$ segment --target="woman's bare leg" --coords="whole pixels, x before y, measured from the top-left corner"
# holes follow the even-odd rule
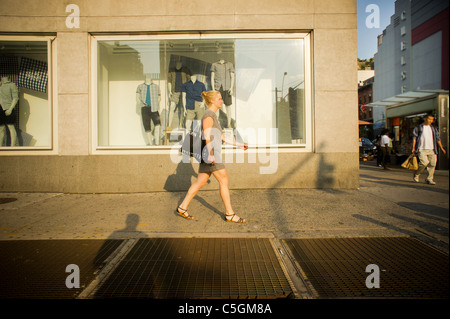
[[[223,202],[225,206],[226,214],[229,215],[234,214],[231,204],[230,194],[229,189],[229,182],[227,173],[226,169],[220,169],[222,170],[215,171],[212,173],[219,183],[220,194]]]
[[[180,205],[179,207],[184,210],[188,210],[187,209],[191,201],[202,187],[207,184],[209,177],[210,177],[210,173],[199,173],[196,182],[193,183],[189,189],[183,201]]]
[[[220,194],[223,202],[225,206],[226,214],[228,216],[233,216],[226,219],[229,221],[232,221],[245,222],[245,220],[241,220],[234,212],[231,203],[229,188],[229,181],[226,169],[220,169],[222,170],[215,171],[212,173],[219,183],[220,190]]]

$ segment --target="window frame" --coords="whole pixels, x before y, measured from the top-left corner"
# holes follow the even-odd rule
[[[249,152],[265,149],[277,148],[279,152],[312,152],[313,148],[313,115],[312,50],[312,32],[298,31],[247,32],[223,32],[217,31],[205,32],[187,32],[183,33],[171,32],[159,32],[144,34],[112,34],[90,33],[90,75],[91,79],[90,92],[90,152],[95,155],[102,154],[169,154],[174,149],[174,145],[110,146],[105,146],[99,145],[98,118],[98,62],[98,41],[142,41],[199,40],[224,39],[233,39],[237,40],[248,39],[304,39],[304,59],[303,63],[305,79],[305,143],[301,144],[279,144],[258,146],[254,147],[250,146]],[[235,152],[236,149],[223,146],[223,153]]]
[[[55,108],[54,101],[58,100],[54,96],[55,92],[53,89],[53,77],[54,63],[56,63],[53,58],[55,55],[56,45],[53,44],[57,36],[53,35],[0,35],[0,41],[21,42],[47,42],[47,74],[48,78],[47,83],[47,93],[49,113],[49,121],[50,125],[49,132],[49,146],[0,146],[0,156],[23,155],[37,155],[56,154],[57,150],[55,147],[56,143],[55,138],[55,132],[57,125],[55,121]]]

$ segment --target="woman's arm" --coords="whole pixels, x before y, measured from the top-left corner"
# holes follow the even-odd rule
[[[235,141],[224,136],[226,135],[222,134],[222,141],[226,143],[240,148],[244,150],[246,150],[248,149],[248,145],[242,143],[238,143]]]
[[[213,124],[213,119],[210,117],[206,117],[202,122],[202,126],[207,149],[208,151],[208,161],[212,164],[216,163],[215,162],[215,157],[214,159],[213,149],[211,141],[211,136]]]

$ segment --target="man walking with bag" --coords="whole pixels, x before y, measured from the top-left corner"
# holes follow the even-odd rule
[[[439,151],[438,145],[445,156],[446,152],[442,145],[438,130],[432,125],[434,118],[431,114],[424,117],[424,123],[415,127],[413,131],[413,140],[412,153],[418,154],[419,164],[419,168],[414,174],[413,178],[414,182],[419,182],[419,176],[426,168],[428,173],[426,182],[431,185],[437,184],[433,180],[437,159],[437,155]]]

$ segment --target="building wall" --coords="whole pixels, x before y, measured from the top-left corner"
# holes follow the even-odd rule
[[[358,70],[358,85],[360,86],[364,85],[364,82],[375,75],[375,71],[373,70]]]
[[[391,17],[391,22],[379,37],[378,50],[374,56],[375,74],[376,74],[374,86],[374,101],[377,101],[412,90],[411,85],[411,73],[413,65],[411,59],[411,6],[409,0],[397,0],[395,3],[395,12]]]
[[[103,155],[93,154],[92,145],[91,100],[90,35],[95,34],[121,34],[159,32],[181,32],[222,31],[231,32],[249,30],[290,31],[294,30],[311,32],[312,62],[312,132],[313,140],[311,153],[293,149],[280,150],[276,174],[261,175],[259,168],[265,163],[227,164],[232,188],[269,188],[276,187],[333,188],[358,188],[358,155],[357,97],[357,74],[354,62],[357,56],[356,0],[324,0],[238,1],[197,0],[189,2],[160,0],[148,1],[127,0],[70,1],[80,8],[80,28],[66,28],[68,1],[52,0],[43,2],[2,0],[0,4],[0,35],[28,34],[37,35],[47,34],[54,35],[52,63],[53,69],[53,149],[46,151],[0,151],[0,191],[93,192],[137,192],[171,190],[186,190],[196,171],[196,164],[174,164],[168,160],[168,153],[152,151],[138,155],[131,152]],[[213,181],[206,188],[214,189],[219,186]]]
[[[415,65],[412,73],[412,87],[417,90],[432,90],[438,88],[442,88],[442,55],[442,32],[440,31],[413,45],[412,63]]]
[[[396,43],[394,33],[390,30],[394,29],[392,25],[388,25],[381,35],[378,38],[378,49],[374,56],[375,80],[373,86],[374,93],[373,100],[377,101],[391,96],[397,94],[396,83],[398,79],[395,72],[395,65],[396,61],[394,51],[399,46],[395,46]]]
[[[359,119],[362,120],[372,122],[373,120],[373,107],[369,106],[366,105],[374,101],[372,100],[373,94],[373,82],[369,81],[368,82],[370,83],[365,83],[365,85],[361,86],[358,89],[359,107]]]
[[[413,4],[412,10],[413,12],[413,20],[412,39],[413,51],[415,56],[423,56],[427,54],[426,50],[431,53],[430,60],[432,65],[429,69],[440,67],[440,70],[433,71],[429,70],[427,72],[428,78],[432,77],[432,81],[439,83],[438,87],[448,91],[449,87],[449,14],[448,1],[438,1],[432,2],[433,6],[426,6],[427,10],[420,10],[424,1],[419,1]],[[424,81],[421,86],[428,89],[427,85],[432,86]],[[419,62],[414,60],[414,63]]]
[[[448,1],[444,0],[431,1],[423,0],[415,0],[411,2],[411,10],[412,22],[411,26],[413,30],[414,29],[422,25],[426,22],[440,14],[446,9],[448,9],[449,5]],[[440,17],[439,21],[441,22],[443,21],[443,17]]]
[[[420,90],[432,90],[441,89],[448,90],[449,47],[448,42],[448,1],[406,0],[396,0],[395,5],[395,12],[391,18],[391,22],[380,36],[378,52],[374,55],[376,75],[374,86],[374,101],[382,100],[407,91]],[[401,49],[401,42],[404,42],[404,50]],[[404,27],[405,32],[402,36],[402,27]]]

